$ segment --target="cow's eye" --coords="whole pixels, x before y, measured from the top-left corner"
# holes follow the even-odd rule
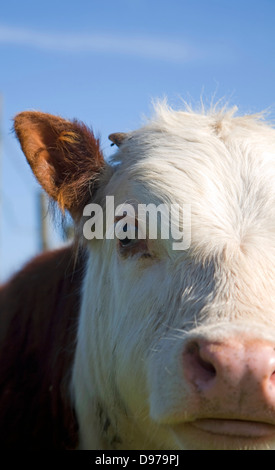
[[[124,220],[119,220],[116,225],[116,234],[118,241],[118,246],[120,254],[124,256],[133,255],[139,253],[143,255],[149,256],[147,244],[146,240],[142,238],[139,238],[139,232],[138,228],[137,221],[133,221],[133,223],[126,223],[122,221]]]
[[[135,245],[138,241],[138,230],[137,226],[129,225],[130,224],[125,224],[122,228],[122,234],[118,236],[120,247],[125,248],[129,248]],[[128,237],[127,235],[128,232]]]

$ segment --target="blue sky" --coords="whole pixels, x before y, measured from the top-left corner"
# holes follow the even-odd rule
[[[27,109],[35,109],[70,118],[76,117],[90,125],[101,138],[103,149],[107,157],[111,151],[108,134],[117,131],[125,131],[139,127],[152,110],[152,99],[167,96],[170,103],[179,106],[181,98],[195,104],[203,97],[206,103],[224,98],[232,105],[237,105],[241,113],[256,112],[269,108],[274,118],[275,92],[275,0],[81,0],[77,1],[50,0],[46,2],[10,0],[1,4],[0,25],[0,93],[3,99],[1,176],[0,193],[0,280],[4,280],[39,250],[37,197],[39,189],[11,130],[13,115]],[[53,246],[60,242],[59,231],[50,228]]]

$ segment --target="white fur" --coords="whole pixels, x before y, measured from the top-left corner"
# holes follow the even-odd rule
[[[153,257],[144,259],[139,253],[124,258],[120,256],[116,240],[99,240],[88,243],[89,259],[83,289],[83,296],[72,385],[80,427],[81,448],[104,449],[164,449],[195,448],[197,444],[188,434],[180,446],[169,426],[175,421],[189,419],[188,404],[190,400],[182,374],[181,355],[186,339],[203,335],[207,338],[227,337],[234,331],[249,331],[252,337],[265,337],[275,341],[272,329],[275,324],[275,131],[258,116],[234,117],[234,109],[196,113],[191,110],[173,111],[165,104],[157,106],[156,115],[141,129],[131,133],[114,158],[114,172],[107,184],[101,190],[102,205],[105,195],[114,195],[117,204],[126,202],[191,204],[192,216],[192,236],[190,249],[184,252],[172,251],[172,240],[151,240],[148,245]]]

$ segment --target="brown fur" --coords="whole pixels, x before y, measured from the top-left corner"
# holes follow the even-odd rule
[[[84,248],[76,254],[74,247],[67,247],[38,257],[17,274],[5,285],[0,288],[0,449],[72,449],[77,447],[77,425],[70,395],[70,376],[76,343],[76,335],[80,301],[80,293],[84,264]],[[43,188],[59,205],[62,211],[69,210],[75,221],[81,218],[83,208],[96,190],[97,182],[105,166],[104,160],[97,140],[91,130],[81,123],[38,112],[23,112],[16,116],[14,123],[14,129],[27,159],[36,177]]]
[[[41,185],[52,198],[57,201],[62,211],[68,209],[76,220],[81,214],[84,206],[89,202],[91,195],[95,190],[98,179],[104,167],[104,161],[98,141],[91,130],[82,123],[75,121],[69,121],[46,113],[26,111],[17,115],[14,121],[14,129],[19,140],[23,151],[36,177]]]
[[[77,425],[70,395],[70,374],[75,348],[77,323],[79,310],[81,284],[84,267],[84,253],[79,253],[76,262],[73,247],[68,247],[40,255],[17,274],[5,285],[0,288],[0,449],[72,449],[77,447]]]

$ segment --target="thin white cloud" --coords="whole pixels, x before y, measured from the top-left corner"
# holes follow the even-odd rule
[[[104,53],[124,55],[165,61],[181,63],[198,58],[198,51],[193,47],[187,45],[175,40],[144,36],[107,34],[95,33],[57,33],[43,32],[27,29],[0,25],[0,45],[12,45],[42,49],[50,51],[75,53],[79,52]]]

